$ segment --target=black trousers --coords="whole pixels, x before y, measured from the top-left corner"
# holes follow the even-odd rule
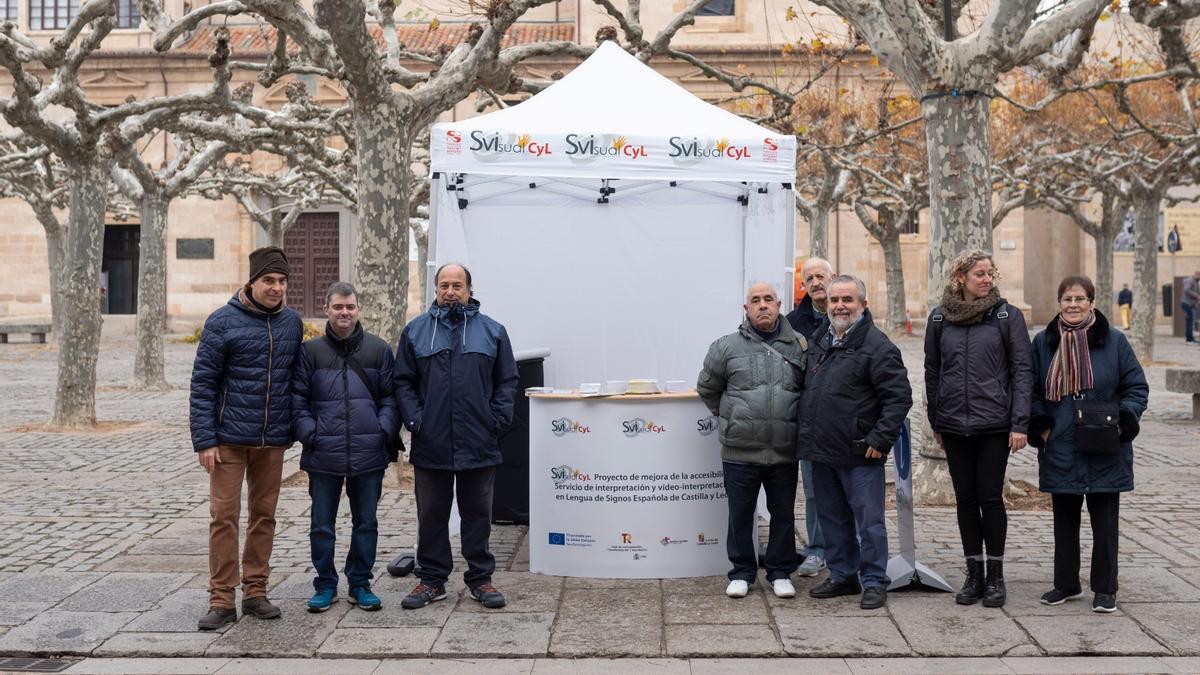
[[[798,462],[773,465],[755,465],[724,461],[723,465],[724,483],[728,500],[727,554],[733,567],[728,574],[730,580],[743,580],[753,584],[758,572],[757,552],[758,532],[755,513],[760,486],[765,491],[766,503],[770,517],[768,542],[764,562],[767,581],[772,582],[778,579],[787,579],[798,567],[796,548],[794,507],[796,499],[798,476]]]
[[[1091,521],[1093,544],[1090,577],[1090,588],[1095,593],[1115,594],[1118,589],[1118,563],[1119,493],[1093,493],[1086,495],[1087,506]],[[1075,592],[1081,589],[1080,578],[1080,540],[1081,510],[1085,496],[1077,494],[1052,494],[1054,543],[1054,587],[1062,591]]]
[[[495,559],[489,548],[489,544],[495,468],[491,467],[461,471],[423,469],[414,466],[414,482],[418,516],[417,575],[425,585],[443,587],[454,567],[449,536],[449,522],[452,500],[456,495],[461,522],[461,538],[462,554],[468,565],[464,579],[469,588],[490,581],[495,568]]]
[[[985,543],[987,554],[994,557],[1003,556],[1007,530],[1007,517],[1003,499],[1003,490],[1009,453],[1007,432],[967,436],[943,434],[948,466],[956,496],[957,518],[964,555],[968,557],[983,555]]]

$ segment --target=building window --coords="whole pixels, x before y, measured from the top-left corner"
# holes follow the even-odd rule
[[[0,21],[11,21],[15,22],[17,19],[17,0],[0,0]]]
[[[53,30],[65,28],[78,12],[79,0],[30,0],[29,5],[30,30]],[[117,5],[116,28],[137,28],[142,20],[135,0],[118,0]],[[0,0],[0,7],[7,11],[7,18],[15,21],[17,0]]]
[[[117,7],[117,28],[138,28],[141,19],[136,0],[118,0]]]
[[[29,7],[29,24],[31,30],[49,30],[65,28],[76,14],[78,7],[78,0],[30,0]]]
[[[699,10],[696,16],[735,16],[735,0],[710,0],[704,7]]]

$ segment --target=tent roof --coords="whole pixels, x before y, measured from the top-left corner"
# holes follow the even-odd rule
[[[434,124],[432,140],[432,169],[438,171],[510,175],[703,180],[793,181],[796,139],[759,126],[698,98],[610,42],[605,42],[581,65],[542,92],[517,106],[458,122]]]

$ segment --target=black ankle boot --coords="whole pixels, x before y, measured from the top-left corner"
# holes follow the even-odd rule
[[[985,607],[997,608],[1004,606],[1006,599],[1006,589],[1003,574],[1003,560],[987,560],[986,567],[987,572],[982,603]]]
[[[985,593],[984,572],[984,564],[982,560],[966,559],[966,578],[962,587],[956,598],[957,604],[966,605],[973,605],[983,598]]]

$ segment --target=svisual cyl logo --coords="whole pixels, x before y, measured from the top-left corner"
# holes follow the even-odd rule
[[[553,154],[550,144],[536,141],[530,134],[524,134],[514,139],[505,139],[498,133],[493,132],[489,134],[478,130],[470,132],[471,143],[470,148],[476,155],[491,156],[510,154],[522,154],[534,157],[541,157]]]
[[[556,466],[551,468],[551,478],[555,481],[587,481],[591,480],[590,475],[585,473],[578,469],[565,465]]]
[[[565,154],[572,159],[593,159],[606,156],[617,157],[622,157],[633,160],[641,159],[648,156],[646,146],[630,144],[624,135],[614,137],[610,142],[606,143],[593,135],[568,134],[565,138],[567,148]]]
[[[706,158],[724,158],[738,161],[751,158],[748,146],[740,146],[732,145],[728,139],[722,138],[714,142],[703,142],[697,137],[692,137],[690,140],[675,136],[669,139],[670,152],[669,157],[678,161],[694,161]]]
[[[552,433],[557,437],[561,437],[570,434],[578,433],[583,434],[590,433],[590,428],[575,420],[563,417],[552,421]]]
[[[641,418],[636,418],[622,422],[622,431],[626,437],[632,438],[645,433],[655,433],[660,434],[665,432],[665,427]]]
[[[708,416],[708,417],[697,419],[697,431],[702,436],[709,436],[717,430],[718,426],[718,420],[716,416]]]

